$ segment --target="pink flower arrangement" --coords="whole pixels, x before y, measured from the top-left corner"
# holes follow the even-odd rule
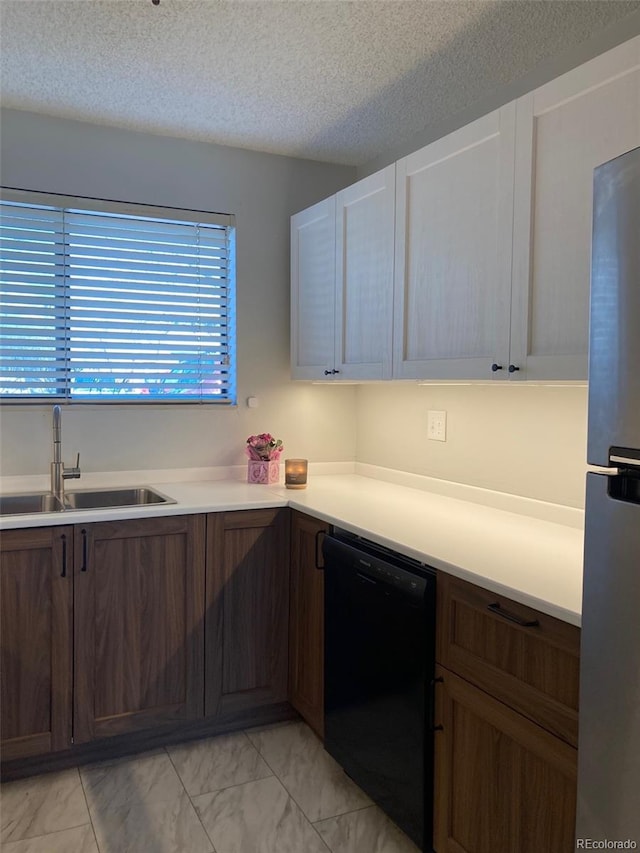
[[[283,442],[279,439],[276,440],[271,434],[265,433],[263,434],[253,435],[248,438],[246,444],[246,454],[250,460],[259,461],[278,461],[284,449]]]

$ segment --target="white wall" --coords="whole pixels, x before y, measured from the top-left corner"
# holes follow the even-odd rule
[[[4,186],[49,192],[232,213],[236,214],[237,244],[238,407],[232,410],[211,406],[66,406],[63,415],[64,458],[69,464],[80,450],[82,469],[94,471],[242,464],[244,440],[251,433],[268,430],[284,440],[286,455],[306,457],[314,461],[347,461],[355,458],[355,388],[297,385],[289,381],[289,216],[354,181],[355,169],[134,132],[11,110],[2,110],[0,177]],[[50,406],[3,406],[1,414],[1,474],[46,473],[51,456]],[[249,395],[258,395],[261,407],[249,410],[244,403]]]
[[[233,212],[237,217],[239,407],[232,410],[208,407],[67,406],[64,412],[64,457],[70,463],[79,449],[85,471],[229,465],[243,463],[243,442],[248,434],[267,429],[285,440],[286,455],[303,456],[315,461],[344,461],[356,458],[361,461],[575,506],[582,506],[586,436],[586,388],[517,386],[420,386],[396,383],[358,387],[316,386],[289,381],[289,216],[355,180],[351,169],[97,126],[6,109],[1,117],[1,183],[13,187]],[[51,451],[50,407],[4,407],[0,414],[1,474],[47,473]],[[448,411],[448,441],[443,444],[426,440],[426,413],[429,408]],[[249,395],[259,395],[261,407],[252,411],[243,404]]]
[[[587,387],[535,386],[512,383],[465,386],[419,386],[415,384],[396,383],[389,385],[359,386],[357,394],[357,461],[364,462],[576,507],[584,507],[587,400]],[[447,441],[443,442],[427,440],[427,412],[431,409],[447,411]]]

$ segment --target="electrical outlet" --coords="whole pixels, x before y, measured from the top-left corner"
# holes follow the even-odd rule
[[[429,440],[446,441],[446,411],[433,411],[428,411],[427,424],[427,436]]]

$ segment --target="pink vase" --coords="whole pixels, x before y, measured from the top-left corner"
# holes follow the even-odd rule
[[[247,482],[257,484],[277,484],[279,481],[279,471],[280,465],[278,461],[256,460],[248,460],[248,471]]]

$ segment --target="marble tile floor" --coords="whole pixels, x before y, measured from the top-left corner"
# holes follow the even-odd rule
[[[6,783],[0,788],[0,850],[4,853],[329,853],[418,853],[416,846],[358,789],[324,750],[316,735],[302,722],[289,722],[151,751],[139,755]]]

